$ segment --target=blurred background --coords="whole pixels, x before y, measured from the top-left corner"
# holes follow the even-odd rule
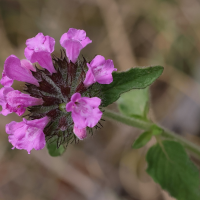
[[[93,42],[80,52],[89,60],[97,54],[103,55],[107,59],[112,59],[119,72],[137,66],[161,65],[165,67],[164,73],[151,87],[151,118],[186,138],[200,145],[200,49],[200,0],[151,0],[145,1],[123,0],[0,0],[0,70],[3,70],[4,61],[10,54],[14,54],[20,58],[24,58],[25,41],[40,32],[55,38],[56,44],[54,54],[60,56],[60,47],[59,40],[62,34],[68,31],[70,27],[86,30],[87,34]],[[131,146],[134,140],[142,131],[119,123],[106,120],[102,129],[95,132],[94,136],[88,138],[78,144],[73,144],[69,146],[63,156],[55,158],[49,156],[46,149],[39,151],[33,150],[29,156],[25,150],[12,150],[5,132],[5,125],[12,121],[22,121],[16,114],[11,114],[6,117],[0,115],[0,200],[134,200],[169,200],[173,199],[156,184],[152,180],[145,172],[146,167],[145,154],[154,141],[150,141],[147,145],[139,150],[132,150]],[[21,90],[24,84],[16,81],[13,88]],[[117,106],[113,104],[109,108],[117,111]],[[192,158],[195,163],[200,167],[200,162]]]

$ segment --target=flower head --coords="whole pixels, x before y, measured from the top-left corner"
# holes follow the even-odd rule
[[[35,150],[39,150],[43,149],[46,143],[45,140],[45,136],[43,132],[44,127],[46,126],[49,120],[47,116],[43,118],[29,121],[24,118],[23,117],[23,121],[18,123],[13,121],[10,123],[6,125],[6,133],[9,134],[9,142],[13,145],[13,149],[15,148],[19,149],[23,149],[27,150],[28,154],[30,154],[30,151],[34,148]]]
[[[6,131],[9,135],[9,141],[16,149],[26,149],[29,154],[32,148],[37,150],[42,149],[46,142],[57,141],[57,146],[66,145],[74,141],[82,140],[87,136],[87,132],[91,133],[93,127],[98,128],[102,115],[101,106],[102,88],[100,84],[108,84],[112,82],[112,73],[115,69],[112,60],[105,60],[104,56],[97,55],[91,62],[87,62],[85,58],[77,59],[82,48],[92,42],[86,35],[86,31],[71,28],[67,33],[63,34],[60,40],[61,45],[67,51],[61,50],[61,57],[51,56],[51,54],[54,50],[55,40],[49,36],[45,36],[39,32],[35,37],[31,38],[26,41],[25,56],[28,59],[20,59],[13,55],[9,56],[6,60],[4,65],[4,69],[0,83],[4,86],[0,91],[0,104],[2,108],[1,114],[5,115],[14,112],[20,116],[24,113],[27,107],[29,112],[27,116],[29,120],[23,118],[22,122],[12,122],[6,125]],[[11,86],[14,80],[26,82],[24,90],[25,93],[13,89]],[[40,69],[31,65],[37,61],[44,69]]]

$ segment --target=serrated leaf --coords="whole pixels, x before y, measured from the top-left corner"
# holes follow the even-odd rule
[[[143,133],[134,141],[134,142],[132,146],[132,148],[137,149],[143,147],[145,145],[146,145],[147,142],[149,142],[152,136],[152,132],[151,131],[147,131]]]
[[[121,95],[117,102],[120,112],[125,115],[128,116],[132,117],[133,116],[140,116],[140,118],[146,118],[146,116],[148,112],[148,103],[149,97],[148,92],[148,88],[144,88],[146,89],[142,89],[132,90]]]
[[[169,192],[171,196],[175,197],[178,200],[200,200],[200,189],[199,172],[197,168],[190,160],[183,146],[179,143],[174,141],[169,141],[167,140],[162,142],[162,146],[157,144],[150,148],[147,154],[146,159],[148,164],[147,173],[153,178],[155,182],[159,183],[163,189]]]
[[[51,143],[48,143],[46,144],[49,154],[53,157],[59,156],[63,154],[65,151],[65,149],[63,145],[59,145],[61,146],[58,148],[57,147],[57,142],[55,141]]]
[[[101,106],[105,107],[114,102],[119,98],[121,94],[128,91],[132,89],[140,89],[145,88],[151,84],[161,75],[163,71],[163,67],[161,66],[153,66],[155,67],[139,68],[132,68],[129,70],[125,72],[113,72],[113,82],[110,84],[103,84],[101,85],[102,97],[102,101]]]

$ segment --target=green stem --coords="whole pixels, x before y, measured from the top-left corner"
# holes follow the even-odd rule
[[[121,122],[130,126],[145,130],[149,130],[154,123],[141,120],[142,119],[137,119],[133,117],[130,117],[124,116],[118,113],[105,109],[103,116],[117,121]],[[200,158],[200,147],[199,147],[191,142],[173,132],[166,129],[160,126],[158,126],[164,130],[162,134],[163,137],[169,138],[175,140],[176,140],[179,142],[188,150],[193,154],[199,158]]]

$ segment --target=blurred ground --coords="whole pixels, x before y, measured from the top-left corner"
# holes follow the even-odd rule
[[[0,0],[0,66],[2,72],[4,61],[11,53],[22,59],[26,39],[34,37],[39,31],[56,39],[55,54],[59,55],[60,46],[59,41],[61,35],[71,27],[86,30],[88,36],[92,39],[93,43],[87,46],[81,53],[90,60],[97,54],[103,55],[107,59],[113,59],[116,67],[120,71],[137,66],[161,65],[165,66],[165,73],[151,86],[151,114],[153,119],[186,138],[200,145],[200,122],[200,33],[200,0],[153,0],[143,1],[121,0]],[[63,157],[55,158],[48,156],[46,150],[34,151],[29,156],[26,151],[11,150],[11,146],[8,142],[7,135],[4,130],[5,125],[11,121],[21,121],[21,117],[12,114],[6,117],[0,115],[0,200],[84,200],[173,200],[146,174],[145,153],[153,141],[145,147],[137,151],[131,149],[131,144],[141,131],[118,123],[108,121],[104,122],[104,128],[96,132],[93,137],[90,137],[76,145],[70,145]],[[21,89],[23,84],[15,82],[14,89]],[[116,109],[115,105],[110,107]]]

